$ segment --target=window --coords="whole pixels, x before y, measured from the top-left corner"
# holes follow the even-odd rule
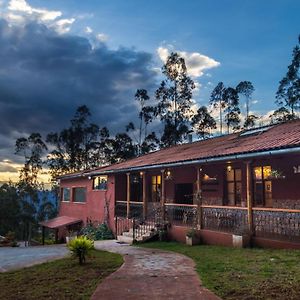
[[[61,200],[65,202],[69,202],[70,200],[70,188],[62,188],[61,191]]]
[[[86,202],[86,188],[82,187],[75,187],[77,188],[73,188],[73,200],[74,202],[78,202],[82,203]]]
[[[241,205],[241,200],[242,178],[241,169],[230,169],[232,170],[227,170],[226,174],[227,184],[227,205]]]
[[[254,202],[255,206],[263,206],[272,207],[272,182],[269,178],[271,174],[272,168],[271,170],[271,166],[258,166],[253,169],[253,176]]]
[[[98,176],[93,178],[93,190],[107,190],[107,176]]]
[[[139,173],[138,175],[137,173],[135,174],[131,174],[130,177],[130,201],[137,202],[142,202],[143,200],[143,182],[142,178]]]
[[[160,202],[161,196],[161,176],[159,175],[155,176],[152,176],[151,181],[151,198],[150,198],[152,202]]]
[[[193,204],[193,183],[186,183],[182,184],[175,184],[175,203],[182,204]]]

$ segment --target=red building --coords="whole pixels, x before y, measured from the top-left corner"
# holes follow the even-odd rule
[[[180,145],[158,151],[120,163],[88,171],[65,175],[60,178],[61,200],[59,216],[67,216],[82,220],[84,224],[88,220],[101,222],[106,221],[114,232],[116,228],[115,217],[135,220],[141,224],[147,224],[147,220],[152,220],[170,223],[168,234],[174,239],[184,242],[187,229],[194,227],[204,243],[233,245],[233,234],[241,235],[246,234],[251,237],[252,244],[263,246],[300,248],[300,121],[292,121],[287,123],[268,126],[187,144]]]

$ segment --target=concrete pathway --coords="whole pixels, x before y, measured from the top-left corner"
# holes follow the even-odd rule
[[[51,245],[49,246],[43,246],[21,247],[14,247],[16,248],[8,247],[0,247],[0,272],[3,272],[17,269],[26,267],[37,264],[65,257],[71,252],[67,249],[65,245]]]
[[[118,243],[110,240],[111,241],[99,241],[95,242],[95,248],[98,249],[122,254],[124,258],[124,263],[121,268],[108,277],[98,286],[91,299],[94,300],[102,299],[109,300],[114,300],[123,299],[121,300],[134,299],[140,300],[147,299],[155,300],[164,299],[174,299],[178,300],[182,299],[221,300],[211,292],[201,286],[201,283],[195,270],[195,264],[191,259],[183,255],[171,252],[136,247]]]

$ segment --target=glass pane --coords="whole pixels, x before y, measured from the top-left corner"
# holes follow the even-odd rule
[[[70,188],[63,188],[63,201],[68,201],[69,203],[70,199]]]
[[[241,194],[242,185],[241,182],[237,182],[236,185],[236,194]]]
[[[229,171],[227,169],[227,181],[234,181],[234,170],[233,169]]]
[[[254,196],[254,201],[256,205],[263,205],[263,186],[262,182],[256,182],[254,186],[255,191]]]
[[[160,185],[161,183],[161,176],[159,176],[161,175],[157,176],[157,184]]]
[[[152,184],[155,185],[156,183],[156,176],[152,176]]]
[[[227,187],[228,185],[228,193],[234,193],[234,183],[228,183]]]
[[[255,167],[254,170],[254,176],[256,180],[262,180],[262,168],[260,167]]]
[[[264,166],[263,169],[263,178],[266,179],[270,177],[271,175],[271,166]]]
[[[235,180],[237,181],[241,181],[242,180],[241,169],[235,169]]]
[[[85,202],[86,190],[85,188],[74,188],[74,202]]]

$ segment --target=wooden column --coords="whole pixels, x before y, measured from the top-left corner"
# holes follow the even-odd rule
[[[143,218],[146,219],[147,209],[147,204],[146,189],[147,191],[146,186],[146,174],[145,172],[141,172],[142,178],[142,185],[143,187],[142,192],[143,208]]]
[[[127,218],[131,217],[130,216],[130,173],[126,173],[127,179]]]
[[[161,217],[162,215],[162,220],[165,220],[165,171],[163,168],[161,171],[161,206],[162,212]]]
[[[246,194],[247,208],[248,224],[248,228],[251,235],[253,235],[253,218],[252,199],[252,187],[251,168],[251,163],[252,162],[248,161],[246,163]]]
[[[197,228],[199,231],[202,227],[202,188],[201,184],[202,178],[202,170],[200,166],[197,166],[197,172],[196,191],[196,195],[197,213]]]

